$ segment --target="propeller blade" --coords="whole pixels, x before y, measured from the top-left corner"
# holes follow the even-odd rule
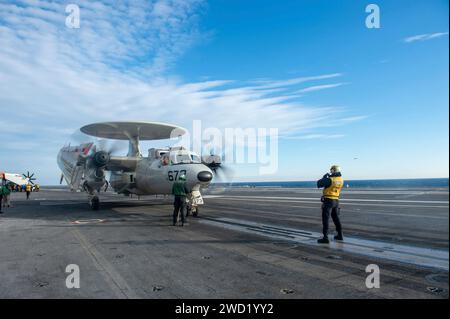
[[[85,134],[78,130],[77,130],[69,137],[70,141],[74,143],[75,144],[83,144],[87,143],[94,142],[94,138]]]
[[[110,144],[108,151],[109,154],[116,154],[120,151],[126,149],[126,147],[123,141],[117,140],[116,140],[111,143]]]
[[[224,173],[226,175],[231,178],[234,176],[234,171],[230,168],[227,166],[222,164],[220,167],[220,168]]]
[[[123,141],[117,140],[113,140],[101,139],[97,141],[98,146],[98,150],[104,151],[111,155],[112,154],[116,153],[121,150],[125,148]]]
[[[79,144],[94,143],[94,147],[95,147],[94,151],[104,151],[110,154],[110,155],[127,148],[128,146],[128,141],[120,140],[116,140],[101,138],[96,138],[82,133],[79,129],[72,134],[70,138],[71,144]]]
[[[35,176],[35,173],[32,173],[31,176],[29,171],[27,171],[27,174],[22,174],[23,178],[27,180],[29,184],[30,183],[34,185],[36,183],[32,182],[37,179],[36,178],[32,176]]]
[[[234,175],[234,171],[230,168],[222,164],[221,165],[213,169],[213,173],[217,176],[218,180],[223,183],[232,183],[232,182]]]
[[[107,149],[107,140],[105,139],[101,139],[97,141],[98,149],[100,151],[106,151]]]

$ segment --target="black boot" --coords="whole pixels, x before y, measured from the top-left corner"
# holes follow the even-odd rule
[[[321,244],[329,244],[329,241],[328,237],[324,237],[322,238],[317,240],[318,243]]]
[[[338,233],[340,234],[334,236],[334,239],[339,241],[343,241],[344,239],[342,233]]]

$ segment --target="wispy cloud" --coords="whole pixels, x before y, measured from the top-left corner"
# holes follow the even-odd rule
[[[343,122],[347,123],[352,122],[359,121],[367,118],[369,116],[367,115],[359,115],[361,116],[356,116],[341,118],[340,121]]]
[[[284,80],[261,80],[256,83],[260,84],[260,88],[273,88],[289,86],[311,81],[315,81],[329,79],[333,78],[340,77],[344,74],[341,73],[333,73],[329,74],[325,74],[316,76],[300,77]]]
[[[51,1],[21,0],[14,4],[0,4],[0,107],[2,114],[0,129],[3,139],[9,141],[0,150],[1,165],[14,170],[19,166],[41,171],[40,176],[48,181],[56,181],[58,174],[55,157],[59,149],[80,126],[96,121],[119,120],[142,120],[167,122],[190,128],[193,120],[200,120],[209,127],[277,127],[282,135],[296,135],[303,131],[330,125],[340,125],[350,122],[344,108],[339,106],[317,107],[303,104],[293,92],[300,89],[298,84],[344,76],[340,73],[321,74],[282,80],[266,79],[262,81],[242,82],[231,79],[206,80],[187,84],[176,76],[170,76],[174,63],[183,52],[202,38],[197,26],[198,12],[202,10],[203,1],[172,0],[119,2],[109,0],[101,2],[80,2],[81,16],[81,29],[69,29],[65,27],[65,5]],[[13,150],[21,161],[10,162]],[[25,142],[22,147],[16,145]]]
[[[431,33],[416,35],[404,38],[403,41],[407,43],[410,43],[418,41],[425,41],[441,37],[446,36],[448,36],[449,32],[437,32],[435,33]]]
[[[0,25],[3,53],[16,57],[26,58],[39,64],[52,67],[56,62],[73,69],[83,68],[92,72],[100,71],[107,75],[113,75],[117,72],[148,78],[156,76],[167,70],[184,51],[201,38],[197,27],[198,11],[203,6],[204,0],[169,0],[147,1],[143,0],[127,1],[106,0],[102,1],[72,1],[80,6],[80,29],[72,29],[65,27],[66,15],[65,10],[67,3],[63,2],[27,0],[20,0],[15,3],[0,3]],[[38,52],[26,49],[26,47],[38,49]],[[18,53],[17,47],[23,48]]]
[[[298,91],[296,92],[301,93],[305,93],[317,91],[333,88],[339,87],[346,84],[347,83],[335,83],[333,84],[328,84],[312,86],[301,89]]]
[[[346,136],[342,134],[306,134],[304,135],[294,136],[290,136],[284,137],[285,139],[298,140],[303,140],[322,139],[333,139],[342,138]]]

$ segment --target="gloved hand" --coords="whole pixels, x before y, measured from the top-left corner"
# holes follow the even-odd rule
[[[329,178],[330,177],[329,173],[327,173],[322,177],[325,178]]]

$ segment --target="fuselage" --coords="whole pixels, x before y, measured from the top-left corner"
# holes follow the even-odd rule
[[[58,164],[66,181],[72,188],[86,190],[86,187],[98,190],[105,185],[107,178],[114,191],[125,195],[132,194],[142,195],[161,194],[171,194],[173,183],[179,180],[180,175],[185,175],[187,187],[192,190],[198,190],[209,185],[213,176],[211,169],[200,161],[200,157],[193,153],[183,149],[151,150],[148,157],[126,157],[112,156],[109,163],[102,169],[108,173],[103,178],[97,169],[90,168],[87,164],[80,165],[80,159],[87,158],[89,164],[89,157],[93,157],[96,151],[95,147],[91,144],[83,144],[79,146],[67,146],[61,149],[58,155]]]
[[[179,176],[186,175],[186,183],[189,189],[198,189],[209,185],[209,181],[200,181],[198,177],[200,173],[206,172],[212,176],[211,170],[205,165],[200,163],[178,164],[164,166],[157,160],[153,160],[146,158],[141,158],[138,162],[135,172],[111,172],[109,182],[116,192],[128,192],[139,195],[154,194],[171,194],[173,183],[179,179]]]

